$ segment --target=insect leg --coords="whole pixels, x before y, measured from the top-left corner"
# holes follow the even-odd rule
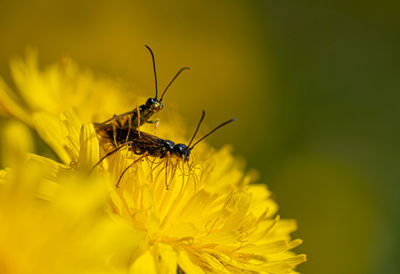
[[[156,119],[145,121],[148,123],[155,123],[159,124],[160,119],[156,118],[158,119]]]
[[[154,122],[156,125],[155,124],[155,129],[156,131],[158,127],[160,122],[160,119],[152,119],[154,120],[149,120],[145,122],[153,124]]]
[[[136,106],[138,125],[137,128],[139,138],[140,136],[140,115],[139,106]]]
[[[127,142],[123,144],[121,144],[121,146],[105,154],[91,169],[89,173],[90,175],[96,167],[105,159],[118,151],[122,148],[128,145],[132,144],[132,142]]]
[[[131,117],[129,117],[128,122],[128,131],[125,142],[128,142],[131,129],[132,125]]]
[[[127,115],[131,114],[135,111],[129,111],[118,115],[114,114],[112,118],[110,118],[107,120],[99,124],[106,124],[112,121],[113,120],[117,120],[121,117],[123,117]]]
[[[113,117],[108,119],[105,121],[101,123],[98,124],[104,125],[102,124],[106,124],[111,121],[115,119],[114,118],[115,114]]]
[[[169,190],[168,179],[168,166],[170,159],[170,154],[167,150],[167,156],[165,168],[165,180],[166,190]]]
[[[186,163],[188,167],[188,183],[190,180],[190,178],[193,170],[193,175],[194,189],[196,192],[197,188],[197,181],[198,181],[195,173],[193,168],[194,164],[194,162],[191,164],[190,165],[188,160],[187,162],[183,162],[183,166]]]
[[[156,118],[158,119],[149,120],[145,122],[150,123],[156,123],[156,128],[157,128],[160,122],[160,119]]]
[[[115,147],[118,147],[117,140],[117,125],[116,127],[117,120],[114,120],[112,123],[113,134],[113,138]]]
[[[123,176],[129,168],[130,168],[136,163],[141,160],[145,157],[147,156],[147,152],[145,152],[142,156],[137,159],[127,167],[124,170],[120,176],[116,185],[117,189],[118,188],[120,183]]]
[[[183,190],[185,185],[185,175],[184,164],[182,160],[182,169],[178,164],[179,169],[181,170],[182,176],[182,182],[180,192],[181,194]]]

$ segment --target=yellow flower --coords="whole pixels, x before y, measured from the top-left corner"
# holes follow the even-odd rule
[[[12,122],[3,131],[3,141],[8,150],[2,156],[10,164],[11,168],[0,172],[0,274],[16,274],[39,273],[43,274],[66,273],[121,273],[126,269],[126,265],[109,263],[110,260],[116,261],[121,260],[126,261],[126,258],[139,243],[140,234],[132,234],[130,229],[120,223],[111,220],[107,212],[107,196],[106,183],[101,184],[99,178],[88,179],[73,173],[66,173],[57,175],[57,182],[55,174],[60,172],[51,160],[32,155],[27,158],[26,151],[32,149],[32,142],[27,129],[20,124]],[[125,239],[129,239],[130,245],[126,244]]]
[[[290,250],[301,244],[301,240],[291,240],[290,233],[297,229],[294,220],[280,220],[277,214],[277,205],[270,197],[270,193],[264,185],[253,184],[254,175],[244,173],[242,163],[232,156],[229,146],[217,151],[202,142],[193,151],[189,163],[174,158],[162,159],[136,156],[126,147],[106,158],[94,171],[90,178],[107,187],[109,198],[109,219],[123,227],[129,225],[132,235],[141,235],[139,244],[132,245],[129,258],[124,262],[117,260],[120,264],[129,266],[129,273],[274,273],[293,273],[295,266],[305,260],[305,256],[295,254]],[[50,166],[64,172],[52,172],[52,180],[58,182],[67,174],[81,183],[87,172],[101,156],[113,149],[111,142],[103,138],[96,139],[94,130],[90,122],[99,121],[111,114],[126,111],[126,100],[121,100],[123,92],[109,81],[97,80],[88,72],[81,72],[74,63],[64,60],[61,66],[53,66],[43,72],[38,69],[35,55],[28,55],[27,62],[17,61],[12,64],[14,77],[20,90],[18,97],[4,85],[0,85],[0,103],[5,113],[18,118],[34,128],[45,141],[54,149],[62,163],[42,158],[40,162],[51,162]],[[158,135],[181,143],[184,135],[178,121],[173,123],[163,120],[158,129]],[[102,103],[109,98],[111,93],[115,97],[109,100],[105,109],[100,110],[98,98],[103,98]],[[130,108],[134,108],[141,98],[131,101]],[[28,107],[24,110],[17,98],[21,98]],[[155,130],[144,125],[143,130]],[[115,248],[114,253],[126,253]],[[78,201],[76,208],[78,212],[80,207]],[[39,98],[32,98],[34,93]],[[125,169],[133,163],[132,168]],[[132,240],[127,237],[126,242]]]
[[[269,198],[270,194],[264,185],[251,185],[251,176],[243,176],[243,172],[235,165],[227,147],[216,153],[207,147],[207,150],[213,152],[209,159],[197,159],[188,165],[179,160],[172,159],[166,167],[167,160],[148,159],[138,162],[123,175],[118,188],[113,188],[111,195],[115,215],[121,216],[135,228],[143,230],[147,235],[147,250],[132,264],[131,273],[139,273],[143,269],[150,274],[149,265],[157,273],[163,272],[172,273],[178,268],[187,273],[228,273],[232,272],[287,273],[306,258],[302,255],[296,256],[288,251],[300,244],[300,240],[290,241],[289,233],[296,229],[295,221],[281,220],[275,216],[277,207],[273,201]],[[110,175],[115,185],[118,181],[124,169],[138,158],[130,156],[130,151],[125,150],[114,154],[107,159],[107,167],[100,172]],[[242,178],[234,178],[239,173]]]

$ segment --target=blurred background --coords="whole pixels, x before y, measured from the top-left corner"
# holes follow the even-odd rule
[[[155,51],[160,85],[164,86],[181,66],[190,66],[192,70],[184,73],[163,100],[167,110],[182,113],[189,128],[194,126],[203,108],[209,113],[206,122],[208,128],[230,117],[236,117],[238,122],[211,137],[209,142],[219,148],[226,143],[233,144],[236,154],[245,157],[249,169],[260,170],[260,180],[269,186],[279,204],[282,217],[298,219],[299,229],[294,236],[304,239],[304,244],[297,251],[307,253],[309,261],[298,268],[301,273],[316,274],[400,273],[400,229],[399,180],[400,128],[398,120],[400,113],[400,6],[397,1],[310,1],[281,0],[239,1],[92,1],[0,1],[0,73],[11,86],[9,63],[10,57],[23,56],[28,45],[38,48],[41,65],[51,64],[67,54],[84,67],[91,68],[96,74],[115,78],[147,97],[153,95],[154,84],[150,57],[143,45],[148,43]]]

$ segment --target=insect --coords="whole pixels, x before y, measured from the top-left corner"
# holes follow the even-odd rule
[[[231,119],[222,123],[198,140],[192,145],[193,141],[197,134],[205,115],[205,111],[203,111],[195,131],[188,145],[182,144],[176,144],[170,140],[165,139],[143,132],[133,129],[128,129],[116,128],[116,138],[117,148],[109,152],[100,159],[92,169],[92,170],[106,158],[113,154],[125,146],[128,146],[133,153],[137,155],[143,155],[140,158],[127,167],[121,175],[117,185],[117,187],[124,173],[134,164],[140,159],[145,156],[150,156],[160,158],[176,157],[188,163],[192,149],[200,142],[220,128],[236,120],[235,119]],[[113,130],[110,126],[104,128],[98,133],[103,134],[103,137],[111,140],[113,137]]]
[[[158,100],[158,90],[156,69],[155,62],[155,58],[153,52],[149,46],[145,45],[150,53],[152,58],[153,68],[155,80],[155,98],[148,98],[145,104],[138,106],[134,109],[130,111],[117,115],[115,115],[111,118],[101,123],[93,123],[96,129],[108,128],[110,124],[113,129],[113,138],[116,144],[117,134],[116,130],[119,129],[129,130],[132,129],[138,129],[142,125],[146,123],[158,123],[158,119],[150,120],[153,115],[163,109],[162,101],[165,94],[169,88],[178,76],[185,70],[191,69],[188,67],[184,67],[179,70],[166,87],[161,95],[161,96]]]

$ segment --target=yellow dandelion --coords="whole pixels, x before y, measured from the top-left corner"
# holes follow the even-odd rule
[[[110,263],[110,261],[127,261],[125,259],[140,242],[140,233],[132,234],[132,230],[120,223],[111,220],[107,212],[107,201],[108,193],[104,183],[99,183],[99,178],[85,180],[76,174],[66,173],[57,176],[57,181],[53,180],[58,171],[56,166],[49,160],[32,155],[28,157],[26,153],[32,149],[32,142],[27,129],[20,124],[13,122],[3,130],[3,141],[7,151],[3,153],[3,157],[10,168],[0,172],[0,274],[16,274],[39,273],[43,274],[64,273],[121,273],[127,268],[123,265]],[[122,238],[129,239],[129,245],[124,242]]]
[[[264,185],[251,185],[252,177],[243,175],[243,171],[233,165],[220,167],[219,174],[215,167],[228,159],[233,160],[228,148],[224,148],[207,159],[199,159],[187,165],[179,159],[168,160],[147,158],[134,164],[122,177],[118,188],[113,188],[111,195],[115,215],[121,216],[135,228],[143,230],[147,236],[147,251],[134,261],[131,269],[132,273],[138,273],[144,269],[149,273],[148,266],[155,273],[165,272],[171,273],[179,269],[186,273],[234,273],[238,272],[277,273],[287,273],[306,258],[302,255],[295,255],[288,251],[300,244],[301,240],[290,240],[289,233],[296,229],[295,221],[288,220],[280,220],[276,213],[277,205],[269,198],[270,194]],[[106,168],[100,171],[110,176],[115,184],[119,180],[124,169],[138,159],[127,150],[108,156]],[[241,173],[241,179],[233,183],[236,173]],[[209,179],[214,176],[220,179],[216,181]]]
[[[175,158],[162,159],[135,155],[127,146],[106,158],[94,171],[90,178],[102,178],[101,183],[106,185],[109,197],[109,218],[122,226],[129,226],[133,235],[142,234],[140,244],[134,246],[125,261],[117,260],[120,264],[125,265],[128,273],[293,273],[295,266],[305,261],[305,255],[297,255],[291,250],[301,244],[301,240],[291,240],[290,233],[296,230],[295,220],[280,220],[275,202],[270,198],[270,193],[264,185],[254,184],[254,175],[244,172],[242,163],[233,157],[229,147],[216,151],[205,143],[201,143],[193,150],[189,163]],[[18,97],[4,84],[0,85],[0,104],[5,113],[21,119],[36,130],[39,134],[56,152],[63,163],[52,162],[52,166],[60,166],[64,173],[79,174],[79,179],[104,155],[114,149],[112,140],[98,136],[100,144],[96,138],[93,126],[89,123],[110,114],[119,112],[119,106],[125,106],[126,102],[116,102],[123,92],[108,81],[109,91],[89,73],[81,73],[74,63],[64,60],[61,70],[53,66],[44,71],[38,70],[36,59],[31,56],[26,62],[20,61],[12,64],[14,74],[19,73],[16,77],[20,91]],[[158,134],[175,141],[183,140],[182,130],[174,123],[163,120],[158,129]],[[96,107],[98,102],[94,98],[109,97],[110,90],[115,91],[114,104],[101,111]],[[32,99],[32,92],[40,93],[44,100]],[[28,107],[24,110],[17,98],[21,98]],[[59,181],[60,173],[53,173],[53,181]],[[136,105],[132,99],[131,108]],[[73,87],[80,87],[79,92]],[[82,95],[85,99],[77,100]]]

